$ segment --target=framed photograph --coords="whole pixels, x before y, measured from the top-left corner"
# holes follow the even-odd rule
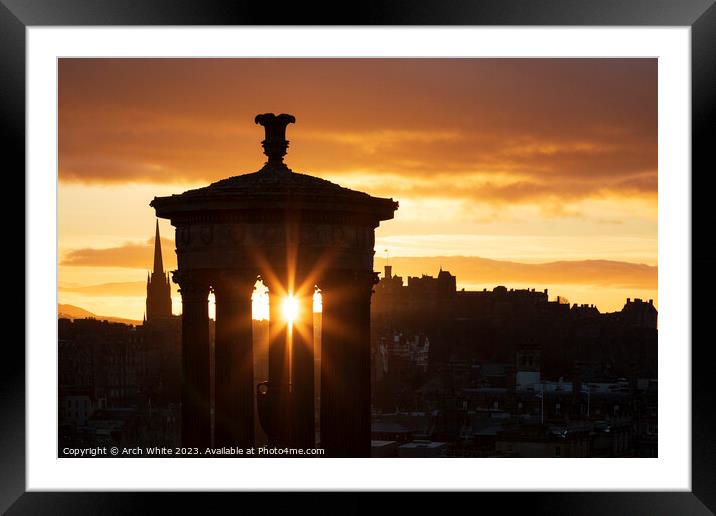
[[[546,513],[710,514],[716,505],[709,339],[698,333],[711,302],[713,252],[695,238],[715,217],[704,208],[705,176],[714,129],[716,10],[710,1],[650,5],[553,2],[527,8],[519,2],[413,6],[375,5],[347,20],[316,12],[243,12],[240,5],[217,9],[196,4],[88,7],[5,1],[2,14],[3,109],[13,143],[7,148],[26,172],[26,347],[8,346],[3,446],[3,509],[14,514],[134,512],[164,491],[501,491],[499,504]]]

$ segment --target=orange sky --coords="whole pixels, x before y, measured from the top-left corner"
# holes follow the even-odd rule
[[[255,113],[288,111],[298,120],[287,130],[291,145],[286,161],[295,170],[324,177],[342,185],[400,201],[395,220],[384,222],[377,231],[376,270],[381,270],[387,256],[442,257],[464,287],[492,286],[499,278],[474,264],[468,266],[453,257],[474,256],[500,261],[506,286],[544,288],[580,303],[596,303],[602,311],[620,309],[627,297],[656,298],[657,232],[657,61],[653,59],[166,59],[60,59],[59,72],[59,300],[100,314],[142,319],[143,285],[152,258],[148,240],[153,233],[154,217],[148,202],[156,195],[178,193],[224,177],[259,170],[265,159],[261,152],[262,129],[253,123]],[[532,268],[529,284],[519,264],[595,260],[584,266],[563,267],[563,278]],[[174,264],[171,226],[160,220],[167,264]],[[616,262],[648,265],[615,275]],[[434,275],[434,260],[410,264]],[[177,293],[174,312],[181,311]]]

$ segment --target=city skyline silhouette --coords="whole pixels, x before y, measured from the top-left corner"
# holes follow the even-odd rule
[[[582,60],[556,62],[472,60],[423,60],[419,68],[459,75],[473,68],[494,73],[501,85],[522,73],[533,73],[542,105],[528,107],[519,95],[511,97],[526,115],[506,133],[501,113],[477,108],[469,123],[455,114],[430,128],[365,130],[360,114],[333,118],[341,125],[319,132],[309,125],[306,144],[321,143],[307,158],[333,173],[310,173],[286,161],[289,125],[295,149],[304,144],[293,114],[263,112],[251,118],[263,128],[264,165],[201,180],[197,183],[147,182],[146,175],[185,177],[188,170],[165,154],[165,164],[143,161],[140,175],[122,168],[121,153],[147,158],[164,145],[149,120],[159,112],[149,106],[136,111],[129,133],[146,134],[146,153],[117,148],[114,179],[87,168],[91,146],[79,154],[72,143],[83,122],[66,130],[60,168],[61,185],[81,198],[105,183],[117,193],[156,191],[145,200],[156,213],[142,322],[131,326],[60,314],[60,433],[62,442],[115,442],[143,452],[152,441],[165,442],[190,455],[236,454],[255,447],[335,457],[406,456],[655,456],[656,452],[657,318],[655,239],[656,179],[653,116],[653,61],[601,60],[587,67]],[[137,281],[84,282],[91,278],[129,278],[149,247],[135,240],[112,247],[81,247],[80,231],[60,255],[59,310],[82,312],[67,299],[84,299],[127,316]],[[560,78],[584,79],[595,74],[620,86],[606,95],[584,84],[572,107],[593,118],[580,121],[580,137],[571,111],[552,113],[549,125],[530,118],[555,102]],[[308,61],[304,70],[339,70],[345,63]],[[244,134],[227,120],[213,125],[226,136]],[[139,215],[128,204],[117,224],[125,227]],[[61,120],[83,120],[70,99]],[[91,203],[72,205],[66,220],[77,222],[78,208],[91,210]],[[385,60],[361,60],[351,67],[383,67]],[[638,91],[639,100],[626,117],[624,101]],[[103,61],[91,61],[87,70],[110,72]],[[163,240],[159,220],[169,220],[173,228]],[[421,271],[403,282],[401,267]],[[499,250],[493,260],[477,255],[477,251]],[[162,134],[177,144],[182,138],[166,128]],[[385,251],[384,272],[379,272],[378,249]],[[401,220],[398,200],[407,204],[408,217]],[[495,134],[488,136],[481,119],[490,120]],[[413,62],[397,67],[410,78]],[[351,145],[362,149],[350,166]],[[205,121],[198,117],[192,131],[200,131]],[[625,133],[634,136],[628,148],[622,143]],[[65,66],[72,77],[74,61]]]
[[[377,228],[376,261],[380,266],[386,248],[406,275],[432,274],[441,261],[457,275],[462,288],[479,289],[505,284],[512,288],[546,288],[577,303],[595,303],[603,312],[619,310],[628,296],[658,301],[656,219],[656,60],[350,60],[238,60],[60,60],[59,302],[101,314],[140,321],[144,310],[143,284],[153,248],[150,231],[156,219],[143,200],[154,195],[190,189],[253,167],[252,133],[235,121],[254,118],[256,105],[288,106],[303,113],[291,152],[293,167],[359,190],[402,197],[404,206],[390,226]],[[290,73],[299,88],[253,88],[277,72]],[[172,227],[160,220],[165,261],[173,268]],[[362,89],[350,81],[357,74],[364,78]],[[179,295],[173,285],[173,304],[179,307]],[[540,264],[556,263],[548,273]]]

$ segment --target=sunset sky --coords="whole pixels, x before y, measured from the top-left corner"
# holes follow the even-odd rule
[[[293,113],[298,121],[286,131],[291,144],[285,161],[293,169],[400,202],[396,217],[377,229],[375,270],[382,270],[387,255],[398,275],[437,274],[440,265],[457,275],[459,288],[550,288],[550,298],[561,294],[574,303],[594,303],[602,311],[620,310],[627,297],[657,298],[657,60],[649,59],[63,59],[59,60],[59,293],[59,302],[79,306],[96,314],[142,319],[147,271],[151,264],[155,216],[148,202],[155,196],[179,193],[228,176],[257,171],[265,161],[260,145],[264,130],[252,122],[256,113]],[[166,267],[175,268],[174,232],[167,220],[159,220]],[[174,290],[174,313],[181,312],[180,299]]]

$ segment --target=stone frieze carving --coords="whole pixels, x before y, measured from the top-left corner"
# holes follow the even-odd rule
[[[204,224],[199,227],[199,236],[201,240],[205,245],[209,245],[212,242],[213,238],[214,229],[213,225]]]
[[[216,223],[201,222],[179,226],[176,231],[176,247],[180,266],[192,269],[205,269],[244,267],[252,261],[265,260],[280,266],[286,266],[288,234],[293,235],[290,240],[299,246],[295,261],[306,264],[331,261],[337,268],[367,270],[372,269],[374,250],[374,228],[342,223],[307,223],[299,225],[296,233],[281,222],[265,222],[252,224],[243,222],[232,222]]]
[[[180,226],[176,228],[176,244],[178,249],[186,247],[191,244],[191,232],[189,227],[185,226]]]

